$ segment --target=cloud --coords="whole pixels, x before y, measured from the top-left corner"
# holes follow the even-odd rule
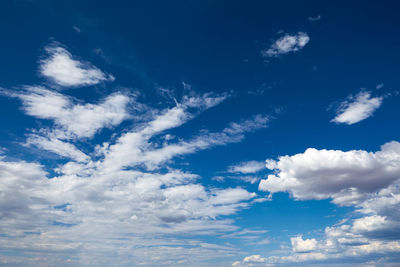
[[[352,205],[365,199],[368,195],[388,186],[400,177],[400,143],[393,141],[382,145],[381,150],[374,153],[361,150],[344,151],[336,150],[319,150],[312,148],[307,149],[304,153],[297,154],[292,156],[281,156],[277,161],[273,160],[267,160],[266,167],[277,172],[268,176],[268,179],[261,180],[259,187],[260,190],[271,192],[289,192],[295,199],[323,199],[332,198],[334,203],[341,205]]]
[[[54,91],[49,90],[42,87],[35,86],[31,87],[26,87],[25,90],[14,92],[8,92],[7,95],[21,99],[25,113],[36,118],[53,120],[55,124],[59,127],[57,130],[59,135],[63,138],[92,138],[97,132],[103,128],[111,128],[120,124],[121,122],[129,117],[127,106],[133,99],[121,93],[115,93],[107,97],[98,104],[81,104],[72,98]]]
[[[61,156],[73,159],[80,162],[84,162],[89,160],[89,156],[88,156],[81,151],[76,148],[73,144],[65,142],[53,137],[47,137],[36,135],[30,135],[26,142],[26,145],[29,146],[33,145],[37,147],[54,153]]]
[[[179,126],[189,119],[192,116],[185,112],[185,106],[179,106],[172,108],[150,121],[147,126],[138,131],[128,132],[120,137],[115,144],[104,150],[104,168],[110,168],[131,167],[145,164],[148,169],[154,169],[174,157],[193,153],[219,145],[225,145],[229,143],[239,142],[243,139],[246,132],[251,132],[266,127],[269,120],[268,116],[256,115],[253,119],[245,120],[241,122],[231,124],[220,132],[212,132],[204,131],[196,137],[188,141],[181,141],[177,143],[168,143],[161,147],[155,147],[148,142],[153,136],[163,131]]]
[[[72,27],[75,32],[80,33],[81,33],[81,29],[78,27],[74,25]]]
[[[45,259],[49,265],[58,266],[69,264],[77,266],[97,266],[124,265],[134,262],[139,265],[197,265],[224,255],[238,254],[238,249],[232,245],[222,245],[204,242],[203,236],[223,236],[238,229],[232,218],[226,218],[249,206],[257,199],[257,194],[242,187],[212,188],[200,184],[200,175],[174,168],[173,159],[203,150],[243,140],[246,134],[266,127],[269,120],[268,116],[258,115],[248,119],[230,123],[218,131],[200,130],[188,139],[167,137],[169,130],[179,127],[195,117],[201,112],[219,104],[227,98],[228,94],[197,94],[190,92],[170,107],[152,108],[138,102],[135,97],[116,92],[95,103],[87,103],[52,90],[37,86],[30,86],[16,91],[2,90],[2,94],[20,99],[25,113],[38,119],[43,119],[52,121],[46,128],[30,130],[25,144],[63,157],[62,161],[55,160],[46,166],[14,159],[0,158],[0,208],[2,236],[0,240],[0,250],[18,251],[18,255],[9,255],[0,259],[0,265],[12,262],[15,266],[38,265]],[[116,130],[111,138],[101,143],[93,136],[104,128],[114,128],[127,119],[131,119],[143,113],[147,114],[139,121],[123,131]],[[186,235],[184,239],[177,238],[177,235]]]
[[[309,21],[312,22],[320,20],[322,17],[322,15],[320,14],[314,17],[311,16],[309,17],[308,18]]]
[[[293,251],[296,252],[308,252],[312,251],[316,248],[317,244],[317,241],[314,239],[309,239],[303,240],[302,236],[296,236],[298,237],[294,237],[290,238],[291,243]]]
[[[233,166],[228,167],[228,172],[235,173],[249,174],[250,173],[256,173],[264,169],[265,169],[265,165],[263,162],[253,161],[246,161],[248,162],[243,162],[236,165],[231,165]]]
[[[310,40],[310,39],[307,33],[303,32],[297,32],[299,33],[293,35],[289,34],[287,34],[275,41],[268,50],[266,50],[262,51],[262,55],[265,57],[274,57],[282,54],[286,54],[291,52],[295,52],[301,50]]]
[[[250,255],[252,256],[248,256],[243,259],[243,262],[246,263],[251,262],[249,263],[254,262],[258,263],[265,262],[266,259],[261,257],[260,255]]]
[[[373,115],[374,111],[380,107],[383,101],[383,97],[371,97],[371,93],[366,91],[362,91],[355,96],[351,96],[346,100],[342,102],[336,112],[337,113],[336,117],[331,120],[331,122],[340,123],[344,123],[348,125],[354,124],[368,118]]]
[[[53,43],[45,48],[48,57],[40,61],[40,72],[43,76],[48,78],[52,81],[61,86],[70,87],[86,86],[98,84],[99,82],[106,81],[110,81],[114,80],[114,76],[105,74],[100,70],[89,63],[76,60],[72,56],[67,50],[56,43]],[[76,30],[79,28],[73,28]]]
[[[328,262],[332,263],[357,261],[366,262],[373,258],[382,266],[393,257],[400,254],[400,193],[400,142],[393,141],[382,145],[380,150],[376,152],[369,152],[361,150],[348,151],[307,149],[304,153],[288,156],[279,157],[279,160],[267,160],[266,167],[276,172],[260,182],[259,186],[260,190],[274,192],[289,192],[291,196],[298,200],[330,198],[336,204],[354,207],[356,215],[354,219],[343,220],[339,223],[331,227],[326,227],[324,237],[319,240],[314,238],[304,240],[301,235],[291,238],[292,252],[285,256],[274,256],[266,257],[266,263],[273,264],[290,265],[295,262]]]

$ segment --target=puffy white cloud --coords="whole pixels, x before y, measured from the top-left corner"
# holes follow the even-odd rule
[[[371,92],[363,91],[355,96],[351,96],[346,100],[342,102],[336,112],[337,112],[336,117],[331,120],[331,122],[340,123],[344,123],[349,125],[354,124],[368,118],[373,115],[374,111],[380,107],[383,101],[383,97],[371,97]]]
[[[266,165],[268,169],[275,170],[275,174],[268,175],[267,179],[261,180],[259,187],[260,190],[271,192],[289,192],[295,199],[321,199],[332,198],[334,203],[342,205],[352,205],[360,203],[372,193],[388,186],[400,177],[400,143],[394,141],[384,144],[381,148],[381,150],[374,153],[361,150],[344,151],[336,150],[320,150],[309,148],[305,152],[291,156],[282,156],[277,161],[273,160],[268,160]]]
[[[325,236],[319,240],[313,238],[304,240],[301,235],[291,239],[292,251],[288,256],[274,256],[266,257],[266,263],[271,264],[291,265],[295,262],[351,262],[355,260],[362,262],[367,262],[372,258],[382,266],[391,265],[385,260],[400,254],[400,212],[400,143],[393,141],[381,146],[380,150],[376,152],[369,152],[361,150],[354,151],[324,150],[308,149],[303,153],[292,156],[284,156],[276,160],[267,160],[267,168],[275,170],[275,174],[260,182],[259,188],[270,192],[287,191],[298,200],[331,198],[334,203],[341,205],[353,206],[357,215],[355,219],[343,220],[334,226],[325,228]]]
[[[302,236],[291,237],[290,239],[293,251],[296,252],[309,252],[315,250],[315,249],[317,245],[317,240],[315,239],[307,239],[303,240]]]
[[[233,166],[228,167],[228,172],[237,173],[241,173],[245,174],[254,173],[258,172],[266,168],[264,162],[252,161],[248,161],[246,162],[242,162],[236,165],[231,165]]]
[[[40,70],[41,74],[59,85],[69,87],[84,86],[93,85],[103,81],[114,80],[114,76],[107,75],[100,70],[89,63],[76,60],[72,56],[67,50],[56,43],[46,47],[47,57],[40,61]]]
[[[272,57],[277,56],[281,54],[285,54],[298,51],[304,47],[310,40],[310,39],[307,33],[303,32],[297,32],[299,33],[293,35],[289,34],[285,34],[285,35],[274,42],[268,50],[266,50],[262,51],[262,55],[266,57]]]

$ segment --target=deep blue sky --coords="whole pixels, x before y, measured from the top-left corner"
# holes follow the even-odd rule
[[[366,209],[376,202],[375,196],[396,196],[400,174],[400,150],[395,142],[380,155],[381,145],[399,139],[400,36],[399,3],[395,1],[40,1],[8,0],[0,2],[0,66],[1,110],[0,145],[3,149],[0,191],[5,192],[0,200],[0,216],[6,218],[0,226],[0,232],[7,240],[0,242],[0,266],[26,266],[27,262],[51,266],[140,266],[178,266],[238,266],[276,264],[337,264],[345,267],[356,262],[363,266],[396,266],[399,262],[400,222],[379,208]],[[137,157],[127,152],[119,161],[129,159],[134,160],[111,171],[106,163],[113,145],[123,143],[119,137],[138,131],[176,106],[188,115],[181,122],[153,134],[139,145],[143,153]],[[163,182],[153,191],[140,192],[136,175],[124,171],[137,171],[150,176],[178,171],[199,175],[193,180]],[[71,80],[60,82],[56,65],[50,65],[57,55],[66,55],[68,61],[77,63],[82,75],[74,85]],[[89,103],[100,106],[107,97],[119,95],[130,101],[83,116],[87,110],[68,113],[73,107]],[[55,190],[52,186],[25,184],[24,179],[40,179],[29,170],[35,163],[46,173],[40,178],[61,181]],[[161,151],[146,157],[145,152],[178,144],[192,149],[155,162]],[[201,186],[207,196],[203,196],[191,187],[187,191],[194,199],[169,200],[167,189],[186,192],[182,186]],[[234,166],[243,166],[252,162],[261,166],[268,158],[283,163],[274,168],[257,168],[251,171],[233,171]],[[223,101],[207,106],[189,106],[185,100],[189,95],[198,99],[223,97]],[[63,111],[46,111],[56,101],[50,97],[53,93],[70,101]],[[277,48],[280,40],[307,36],[306,44]],[[315,148],[318,154],[303,165],[290,157],[299,153],[306,158],[307,148]],[[340,229],[342,236],[351,236],[350,246],[329,236],[329,229]],[[150,213],[140,206],[151,207],[154,215],[144,218],[153,228],[141,231],[140,214]],[[241,132],[222,137],[223,132],[233,122],[240,124]],[[97,70],[103,76],[89,84],[82,80],[90,75],[84,70]],[[29,99],[38,93],[38,86],[47,91],[43,98],[32,104]],[[222,190],[234,190],[221,202],[211,202]],[[79,160],[77,152],[57,149],[73,146],[91,159]],[[269,120],[251,128],[245,120],[256,121],[257,114]],[[361,244],[382,247],[380,251],[365,252]],[[205,140],[205,148],[187,144],[198,139]],[[119,209],[135,216],[135,221],[126,221]],[[358,200],[344,201],[338,195],[353,196],[359,194]],[[80,236],[91,225],[100,232]],[[91,173],[72,168],[69,163],[78,163]],[[116,200],[115,185],[126,185]],[[27,247],[42,244],[53,244],[54,248],[33,247],[31,252]],[[282,181],[275,186],[267,175],[274,175]],[[135,151],[134,143],[124,144],[124,151]],[[66,68],[63,78],[71,79],[73,70]],[[94,133],[85,135],[76,128],[90,130],[93,124]],[[64,192],[47,199],[48,190]],[[92,247],[90,242],[105,242],[105,247]],[[159,214],[170,209],[178,218]],[[94,152],[107,141],[104,154]],[[166,198],[161,202],[147,198],[162,195]],[[288,175],[302,185],[292,185],[293,180],[285,182]],[[201,257],[208,249],[215,250],[209,257]],[[112,219],[127,223],[122,226],[113,225]],[[292,161],[286,165],[279,157],[286,156]],[[10,171],[16,163],[28,166]],[[354,118],[340,121],[340,113]],[[170,248],[180,248],[178,259]],[[224,225],[218,231],[206,225]],[[274,55],[266,55],[268,49],[276,49]],[[66,211],[56,208],[60,205],[71,208]],[[102,209],[113,209],[107,214],[98,211]],[[336,244],[335,249],[327,246],[330,241]],[[79,185],[84,176],[88,185]],[[9,196],[19,196],[18,204]],[[66,165],[70,172],[59,172]],[[129,199],[140,195],[140,202]],[[115,111],[110,119],[104,114]],[[325,148],[332,157],[325,158]],[[121,232],[108,230],[121,227]]]

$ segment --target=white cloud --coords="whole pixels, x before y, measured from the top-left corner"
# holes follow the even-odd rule
[[[293,35],[289,34],[287,34],[275,41],[268,50],[266,50],[262,51],[262,55],[266,57],[272,57],[277,56],[281,54],[286,54],[291,52],[295,52],[301,50],[310,40],[309,36],[304,32],[297,32],[299,33]]]
[[[267,160],[267,168],[274,170],[275,174],[260,182],[259,189],[272,192],[288,191],[294,198],[301,200],[331,198],[334,203],[341,205],[354,206],[357,217],[351,220],[343,220],[339,223],[325,229],[325,236],[319,240],[315,239],[303,239],[301,235],[291,238],[292,250],[287,256],[274,256],[266,257],[266,263],[271,264],[291,265],[296,262],[351,262],[355,260],[365,263],[374,257],[381,267],[386,265],[386,260],[400,253],[400,208],[400,143],[393,141],[382,145],[380,151],[374,152],[369,152],[361,150],[344,152],[339,150],[325,150],[307,149],[304,153],[291,156],[280,157],[278,161],[272,160]]]
[[[290,239],[293,251],[296,252],[309,252],[315,250],[317,246],[317,240],[315,239],[307,239],[303,240],[302,236],[291,237]]]
[[[212,133],[205,131],[189,141],[181,141],[177,143],[168,143],[161,147],[155,147],[147,141],[156,134],[162,131],[179,126],[189,119],[192,116],[186,112],[184,107],[178,106],[168,110],[158,116],[145,127],[137,131],[128,132],[120,137],[115,144],[104,151],[104,167],[113,169],[123,167],[131,167],[144,164],[149,169],[154,169],[174,157],[193,153],[216,146],[241,141],[244,137],[244,133],[267,127],[268,117],[266,116],[258,115],[251,119],[236,123],[232,123],[220,132]]]
[[[243,259],[243,262],[246,263],[250,263],[254,262],[258,263],[265,262],[266,259],[261,257],[260,255],[250,255],[252,256],[248,256]]]
[[[74,146],[73,144],[65,142],[53,137],[47,137],[35,135],[31,135],[27,140],[26,144],[27,146],[34,145],[40,148],[54,153],[61,156],[73,159],[80,162],[88,161],[90,156],[88,156]]]
[[[345,152],[338,150],[320,150],[309,148],[303,153],[292,156],[281,156],[278,161],[272,160],[267,160],[267,169],[275,170],[276,174],[269,175],[268,179],[260,180],[259,189],[264,191],[275,192],[289,192],[295,199],[321,199],[332,198],[334,203],[342,205],[351,205],[362,202],[368,195],[388,186],[400,177],[400,143],[394,141],[384,144],[381,148],[381,150],[374,153],[361,150],[354,150]]]
[[[86,62],[82,62],[72,58],[72,55],[64,48],[55,43],[47,47],[46,46],[47,58],[40,61],[40,70],[41,74],[59,85],[68,87],[85,86],[93,85],[103,81],[114,80],[114,76],[107,75],[97,68]],[[76,31],[78,28],[73,27]]]
[[[349,99],[342,102],[337,110],[337,114],[335,118],[331,120],[331,122],[340,123],[344,123],[350,125],[361,121],[373,115],[374,111],[380,107],[383,101],[383,97],[371,97],[371,93],[366,91],[362,91],[354,97],[350,95]]]
[[[228,172],[237,173],[249,174],[250,173],[256,173],[266,168],[264,162],[252,161],[246,161],[248,162],[243,162],[236,165],[231,165],[233,166],[228,167]]]
[[[121,122],[129,117],[127,106],[132,99],[129,97],[120,93],[116,93],[106,97],[103,101],[98,104],[85,104],[75,103],[76,101],[70,97],[41,87],[27,87],[25,90],[17,92],[7,93],[12,96],[20,98],[23,103],[23,109],[28,115],[43,119],[49,119],[54,121],[57,126],[59,126],[58,133],[61,138],[90,138],[100,130],[105,127],[110,128],[120,124]]]
[[[221,256],[237,254],[238,250],[233,246],[205,243],[199,236],[223,236],[236,230],[234,220],[225,218],[251,205],[258,195],[241,187],[229,188],[208,188],[197,181],[201,178],[195,174],[175,169],[170,162],[175,158],[216,146],[241,141],[245,134],[267,126],[268,117],[259,115],[247,120],[229,124],[220,131],[212,132],[204,129],[188,140],[178,138],[164,138],[164,132],[181,125],[193,118],[202,111],[221,103],[228,95],[217,95],[209,94],[184,96],[175,106],[159,110],[150,108],[121,93],[115,93],[95,104],[84,103],[66,95],[39,87],[28,87],[19,91],[2,91],[8,95],[21,99],[26,114],[42,119],[47,119],[55,122],[47,128],[31,131],[25,143],[67,158],[54,168],[49,164],[49,174],[44,171],[44,167],[38,164],[19,161],[8,162],[6,158],[0,159],[0,228],[5,236],[0,239],[0,249],[18,250],[20,254],[6,259],[21,265],[37,265],[45,259],[51,265],[74,264],[78,266],[94,265],[99,266],[122,265],[133,262],[143,265],[198,265]],[[91,138],[104,127],[114,128],[125,119],[134,116],[126,106],[131,102],[148,113],[141,121],[123,133],[116,131],[113,137],[102,144],[96,144],[96,139],[86,140],[84,145],[80,138]],[[177,234],[189,236],[184,239],[175,238]],[[30,256],[31,251],[35,251],[35,257]]]

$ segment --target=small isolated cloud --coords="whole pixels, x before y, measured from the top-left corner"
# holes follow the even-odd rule
[[[366,91],[362,91],[355,96],[351,96],[340,104],[336,112],[337,113],[336,117],[331,120],[331,122],[340,123],[344,123],[348,125],[354,124],[368,118],[373,115],[373,112],[381,106],[384,97],[371,97],[371,92]]]
[[[228,172],[235,173],[239,173],[246,174],[255,173],[265,169],[265,165],[264,162],[254,161],[246,161],[248,162],[243,162],[236,165],[233,165],[228,168]]]
[[[82,32],[80,31],[82,30],[78,27],[74,25],[72,28],[74,28],[72,29],[78,33]]]
[[[287,53],[299,51],[301,49],[310,41],[310,39],[307,33],[303,32],[299,32],[296,34],[287,34],[275,41],[268,50],[265,50],[261,52],[264,57],[274,57],[283,54],[287,54]]]
[[[319,15],[318,15],[314,17],[311,16],[309,17],[308,18],[309,21],[312,22],[320,20],[322,17],[320,13]]]
[[[87,62],[84,62],[73,59],[72,55],[64,48],[57,44],[53,44],[46,47],[47,57],[40,61],[40,73],[47,78],[59,85],[67,87],[87,86],[96,84],[102,81],[110,81],[114,80],[114,76],[105,74],[101,70]]]

